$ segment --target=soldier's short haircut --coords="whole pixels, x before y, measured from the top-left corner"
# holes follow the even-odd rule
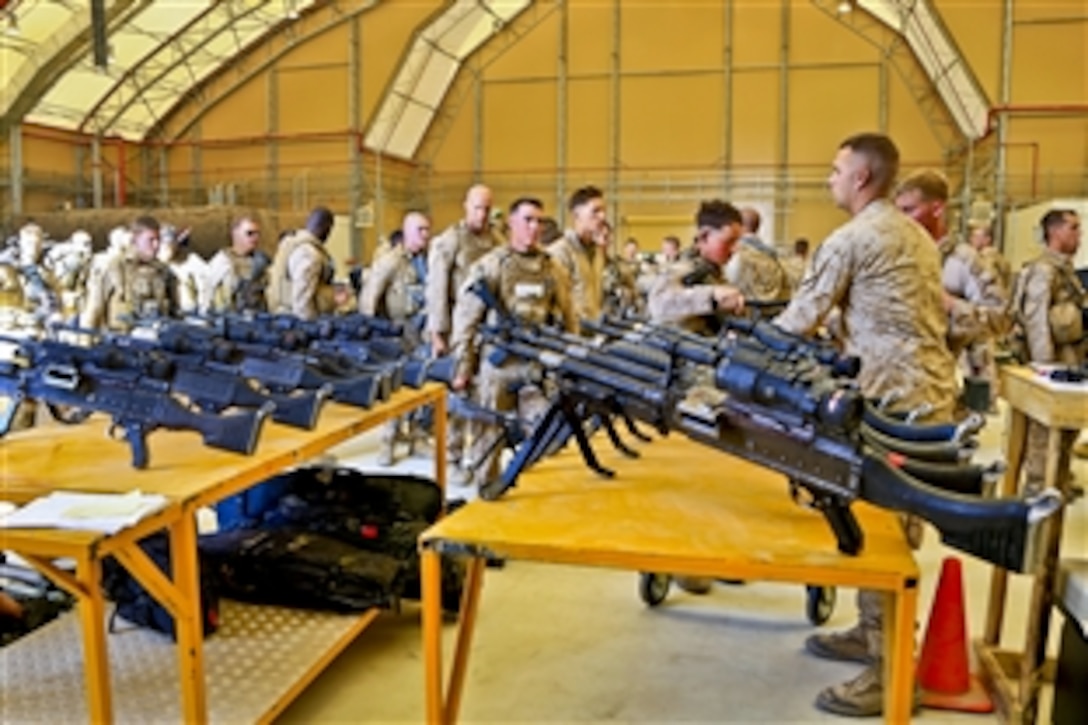
[[[901,181],[895,192],[896,196],[907,192],[916,191],[927,201],[936,201],[947,202],[949,198],[949,188],[947,179],[943,173],[932,169],[924,169],[913,172]]]
[[[388,240],[390,247],[395,247],[400,245],[403,243],[404,235],[403,231],[398,228],[390,233]]]
[[[1050,235],[1055,228],[1062,226],[1065,222],[1067,216],[1077,217],[1077,213],[1074,209],[1062,208],[1059,209],[1051,209],[1043,216],[1040,222],[1042,229],[1044,241],[1049,241]]]
[[[720,200],[709,200],[701,203],[696,216],[696,223],[698,227],[708,227],[719,229],[731,224],[742,224],[741,213],[730,203]]]
[[[542,202],[537,198],[533,197],[523,196],[516,199],[510,204],[508,213],[512,216],[518,211],[521,206],[526,205],[532,206],[539,210],[543,210],[544,207]]]
[[[681,244],[680,239],[673,235],[668,235],[663,238],[662,242],[672,244],[679,248]]]
[[[898,174],[900,156],[897,148],[892,140],[884,134],[870,133],[861,133],[849,137],[840,144],[840,148],[847,148],[866,157],[872,178],[879,194],[884,197],[889,193]]]
[[[569,199],[568,207],[571,212],[577,208],[595,199],[604,199],[604,194],[600,189],[594,186],[590,185],[578,189],[573,192]]]
[[[161,226],[157,219],[149,215],[142,215],[135,218],[131,226],[131,231],[136,232],[142,230],[160,232]]]
[[[240,226],[246,222],[248,222],[256,224],[258,221],[251,216],[247,215],[240,215],[242,216],[235,217],[231,225],[231,231],[237,230]]]
[[[810,243],[807,238],[802,237],[795,240],[794,245],[794,253],[800,255],[805,255],[809,252]]]

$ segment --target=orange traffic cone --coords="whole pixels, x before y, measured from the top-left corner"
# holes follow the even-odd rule
[[[962,570],[961,561],[953,556],[944,559],[940,578],[916,671],[916,677],[921,693],[921,704],[926,707],[978,713],[993,712],[994,705],[979,680],[969,672]]]

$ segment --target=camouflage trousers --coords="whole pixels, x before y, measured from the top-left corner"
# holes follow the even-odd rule
[[[1023,491],[1028,494],[1035,494],[1042,491],[1045,483],[1046,470],[1048,455],[1048,447],[1049,429],[1033,420],[1029,420],[1024,455],[1024,480]],[[1067,463],[1065,470],[1059,471],[1059,475],[1068,478],[1070,471],[1068,464],[1068,460],[1079,433],[1078,431],[1061,431],[1060,449],[1063,457]]]
[[[533,378],[533,368],[529,363],[509,362],[497,367],[485,361],[476,380],[476,398],[481,406],[502,413],[516,411],[525,428],[529,430],[546,413],[548,402],[542,390],[535,385],[527,382]],[[503,432],[500,427],[479,423],[473,423],[470,457],[474,469],[473,480],[477,487],[499,478],[502,447],[494,445]]]

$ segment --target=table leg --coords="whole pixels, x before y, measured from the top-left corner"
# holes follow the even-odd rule
[[[443,712],[444,708],[442,662],[441,560],[439,554],[430,547],[421,551],[421,588],[422,610],[423,649],[425,680],[426,721],[431,725],[441,725],[445,720]]]
[[[82,593],[78,604],[83,637],[85,664],[85,682],[90,720],[95,723],[112,723],[112,700],[105,630],[105,605],[101,585],[101,561],[91,555],[78,560],[76,575],[81,585]]]
[[[433,421],[434,419],[433,433],[435,441],[435,456],[434,460],[435,470],[435,479],[442,491],[446,491],[447,477],[446,464],[448,455],[447,444],[448,411],[446,393],[443,388],[440,395],[435,399]]]
[[[1048,635],[1053,602],[1053,590],[1056,579],[1064,510],[1059,510],[1051,519],[1043,534],[1043,543],[1040,563],[1035,573],[1028,617],[1028,624],[1019,682],[1019,697],[1024,713],[1024,722],[1030,723],[1035,721],[1041,667],[1045,660]],[[1045,475],[1045,488],[1054,488],[1065,494],[1065,472],[1069,466],[1069,449],[1063,443],[1064,432],[1057,428],[1050,428],[1048,433],[1047,460]]]
[[[446,709],[447,722],[452,723],[457,720],[467,669],[468,658],[478,610],[478,604],[486,562],[482,556],[469,559],[465,582],[460,615],[460,625],[456,642]]]
[[[885,595],[884,639],[885,643],[884,663],[885,693],[885,720],[890,723],[910,722],[913,703],[914,667],[914,637],[918,591],[916,580],[910,579],[903,582],[901,588]]]
[[[1011,409],[1010,414],[1007,447],[1007,467],[1000,491],[1002,497],[1014,496],[1019,487],[1019,481],[1022,468],[1027,432],[1028,418],[1022,411]],[[1002,630],[1008,579],[1008,572],[1000,567],[992,567],[990,591],[982,641],[987,645],[994,646],[1000,642]]]
[[[187,723],[204,723],[208,720],[203,651],[203,611],[199,581],[199,567],[195,515],[183,514],[170,528],[170,546],[174,585],[178,591],[179,610],[176,622],[178,667],[180,675],[183,721]]]

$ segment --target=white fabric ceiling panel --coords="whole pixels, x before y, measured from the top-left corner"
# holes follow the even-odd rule
[[[431,106],[432,99],[440,99],[459,70],[460,64],[445,56],[434,54],[420,76],[412,95],[415,101],[425,106]]]
[[[505,0],[499,4],[481,0],[458,0],[417,34],[366,135],[365,144],[373,149],[405,158],[413,156],[465,59],[503,28],[504,23],[528,7],[528,0]]]
[[[433,117],[433,111],[410,102],[405,108],[389,140],[388,151],[393,154],[406,158],[410,158],[426,131]]]

